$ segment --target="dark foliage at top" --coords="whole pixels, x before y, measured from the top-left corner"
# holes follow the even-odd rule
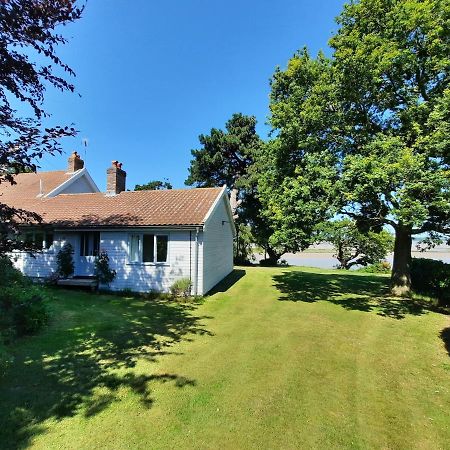
[[[14,182],[13,175],[25,171],[36,171],[38,159],[47,154],[52,155],[61,151],[60,138],[75,135],[75,128],[67,126],[44,126],[43,119],[51,116],[44,108],[46,87],[51,86],[61,91],[74,91],[74,86],[66,80],[65,75],[74,76],[73,70],[60,59],[56,52],[57,47],[68,41],[56,31],[59,27],[75,21],[81,17],[83,7],[76,6],[76,0],[10,0],[0,3],[0,173],[0,182]],[[0,203],[0,217],[2,225],[0,229],[0,255],[16,247],[24,249],[24,245],[13,239],[7,237],[17,235],[17,222],[38,222],[40,217],[25,211],[6,206]],[[24,117],[13,108],[16,102],[24,104],[29,110],[28,116]]]

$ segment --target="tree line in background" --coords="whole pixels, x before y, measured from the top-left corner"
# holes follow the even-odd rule
[[[445,0],[361,0],[346,4],[337,21],[339,28],[329,42],[332,52],[330,58],[321,53],[313,58],[305,47],[288,60],[286,69],[277,68],[271,80],[270,111],[271,138],[264,142],[256,133],[254,117],[235,113],[222,130],[213,128],[210,134],[200,136],[201,148],[193,150],[187,185],[207,186],[228,184],[238,230],[236,258],[239,263],[249,256],[249,242],[259,245],[267,253],[269,262],[275,263],[284,253],[303,250],[324,237],[324,223],[330,241],[342,238],[356,254],[337,248],[342,267],[375,259],[390,247],[386,226],[394,232],[394,259],[392,273],[392,290],[399,295],[408,292],[411,286],[412,239],[413,235],[424,235],[429,246],[450,239],[450,93],[449,80],[450,58],[450,3]],[[347,222],[335,222],[338,217],[347,217]]]

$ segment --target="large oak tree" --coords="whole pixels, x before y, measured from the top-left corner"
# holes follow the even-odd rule
[[[449,145],[450,91],[449,82],[450,56],[450,3],[446,0],[361,0],[347,4],[338,19],[339,29],[329,43],[334,51],[330,60],[321,55],[312,59],[304,49],[290,60],[286,71],[277,70],[272,80],[271,121],[278,133],[281,144],[276,156],[278,176],[286,175],[281,185],[269,199],[283,226],[283,215],[293,222],[303,220],[305,202],[314,201],[325,214],[345,213],[354,219],[362,230],[379,230],[388,225],[395,231],[395,241],[392,286],[396,293],[408,292],[411,284],[410,274],[412,235],[426,233],[434,237],[450,234],[450,154]],[[314,170],[324,186],[329,185],[329,193],[307,187],[314,180],[308,175]]]

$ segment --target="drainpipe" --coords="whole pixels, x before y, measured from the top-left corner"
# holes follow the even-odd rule
[[[195,238],[194,259],[194,296],[198,295],[198,247],[199,227],[196,227]]]

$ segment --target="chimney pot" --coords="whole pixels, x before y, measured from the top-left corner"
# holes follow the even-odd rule
[[[70,156],[68,159],[68,172],[71,173],[75,172],[78,170],[82,169],[84,166],[84,162],[80,157],[76,151],[74,151]]]

